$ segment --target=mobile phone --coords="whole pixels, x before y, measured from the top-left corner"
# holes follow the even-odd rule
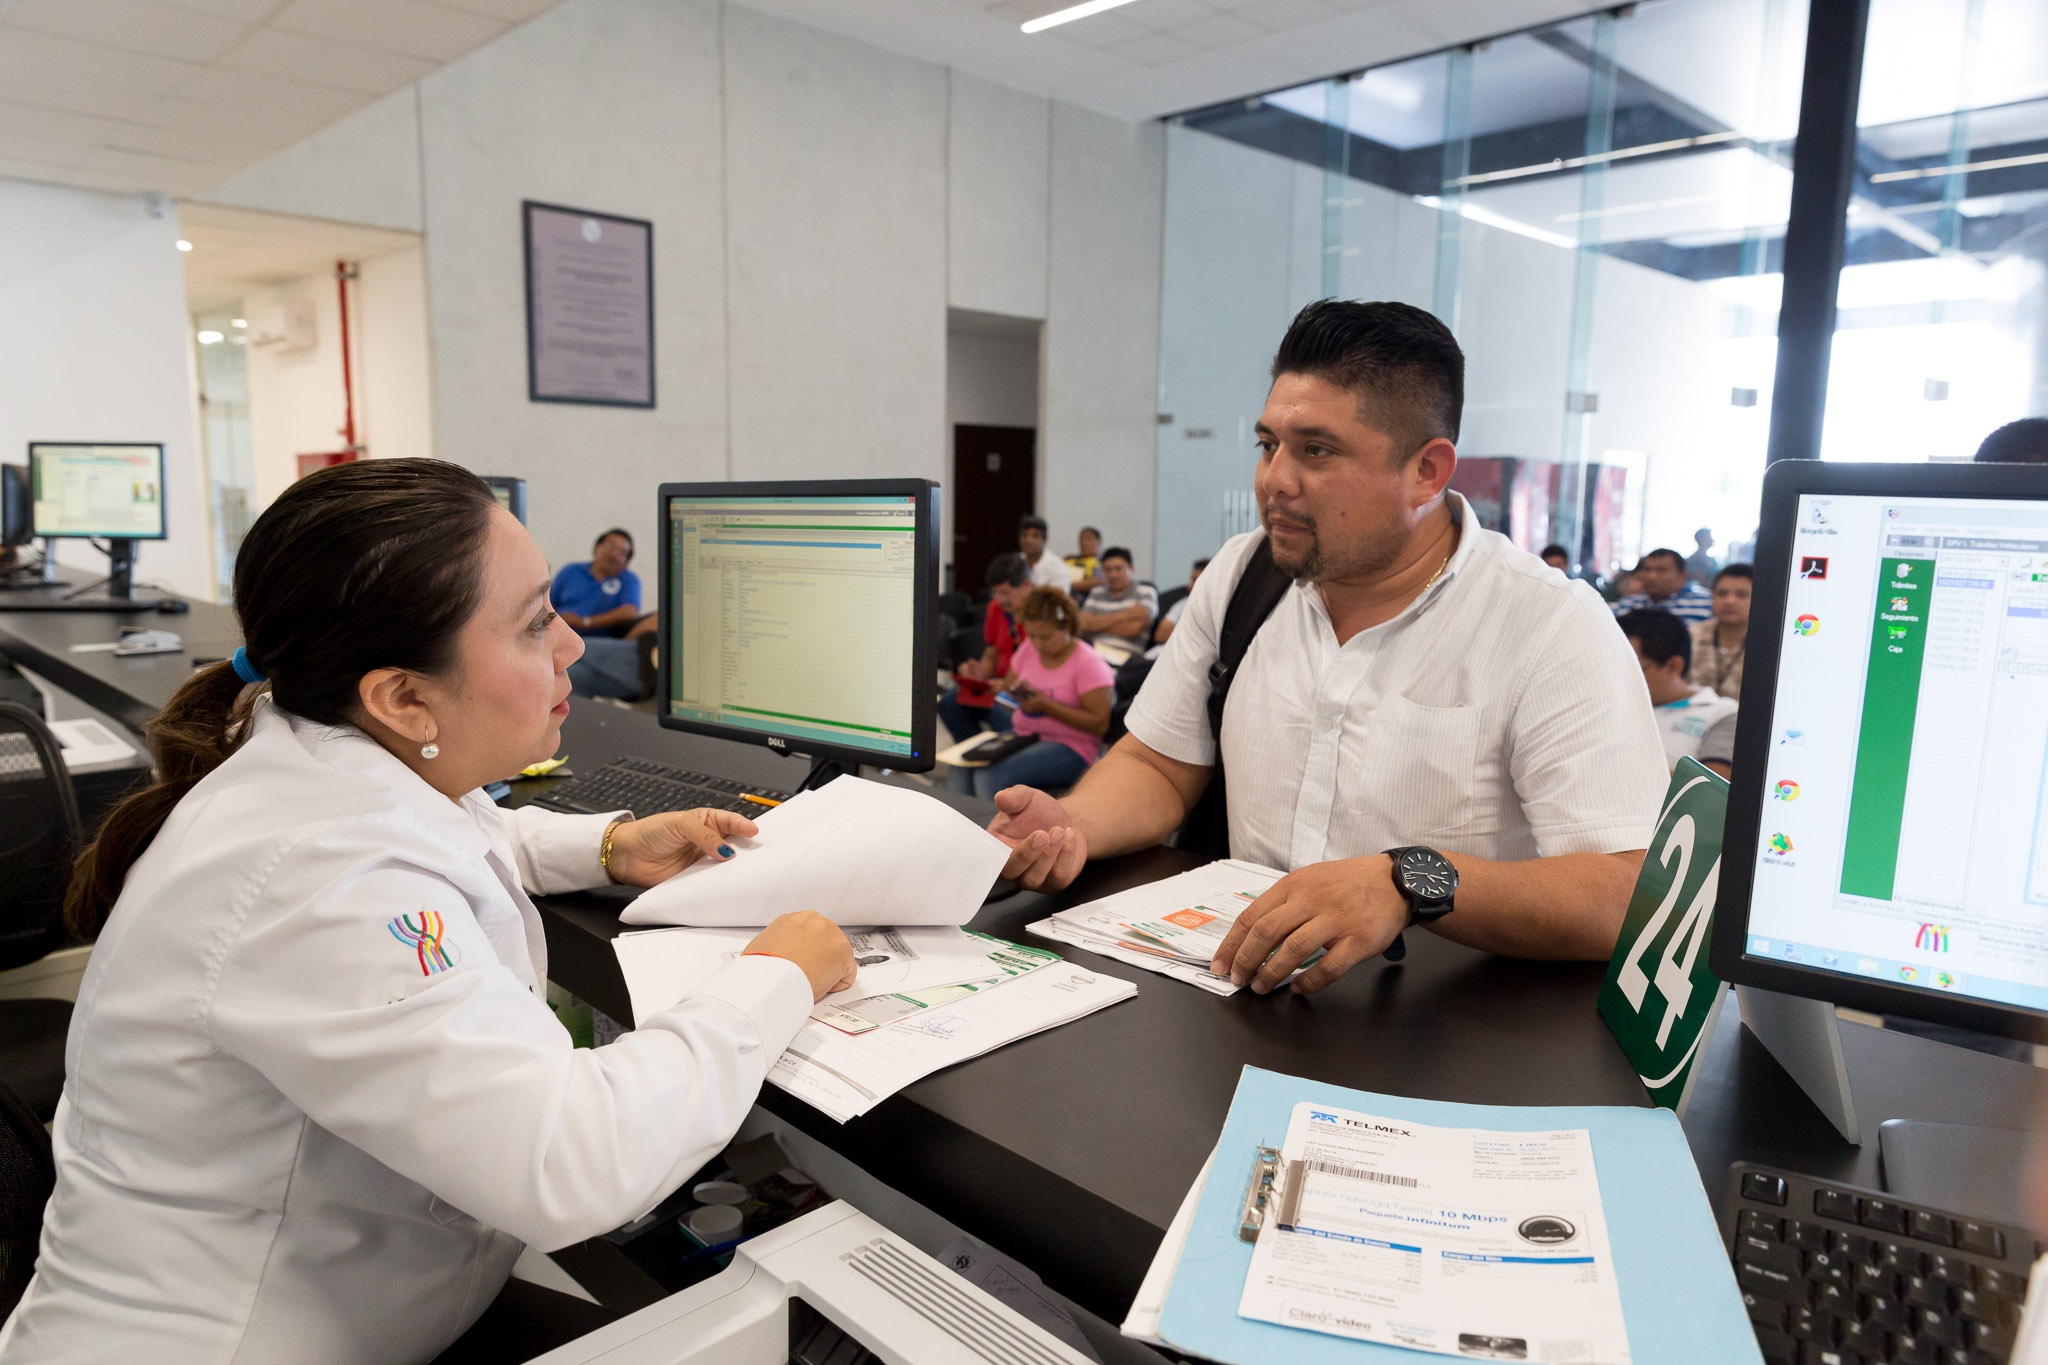
[[[994,700],[999,704],[1011,710],[1016,710],[1020,708],[1022,703],[1020,698],[1007,691],[999,691],[994,696]]]

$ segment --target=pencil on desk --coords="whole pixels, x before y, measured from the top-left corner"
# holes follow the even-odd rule
[[[783,803],[776,800],[750,794],[742,794],[742,800],[769,807],[776,807]]]

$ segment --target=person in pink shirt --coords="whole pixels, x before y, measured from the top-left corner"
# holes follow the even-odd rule
[[[1072,786],[1100,755],[1111,712],[1114,674],[1110,666],[1079,636],[1080,610],[1069,595],[1055,588],[1039,588],[1027,597],[1018,616],[1026,638],[999,689],[1019,701],[1013,731],[1038,736],[1038,742],[972,774],[974,793],[988,799],[1006,787],[1023,784],[1042,789]]]

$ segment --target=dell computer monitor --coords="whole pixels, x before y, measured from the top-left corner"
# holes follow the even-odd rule
[[[526,481],[522,478],[503,476],[480,476],[483,482],[489,486],[499,505],[516,517],[522,524],[526,524]]]
[[[1801,997],[2016,1037],[2041,1038],[2048,1023],[2048,467],[2008,465],[1856,465],[1786,461],[1770,468],[1765,484],[1743,700],[1726,824],[1712,963],[1722,979]]]
[[[667,484],[660,486],[660,721],[666,727],[761,744],[816,759],[810,786],[836,770],[828,765],[868,763],[911,772],[934,767],[935,667],[931,619],[937,584],[938,490],[928,480],[896,480]]]
[[[106,540],[110,563],[108,597],[130,599],[136,541],[166,538],[164,447],[161,443],[100,443],[32,442],[28,446],[32,528],[35,537]]]
[[[26,466],[0,464],[0,549],[9,549],[26,544],[32,539],[31,500]]]

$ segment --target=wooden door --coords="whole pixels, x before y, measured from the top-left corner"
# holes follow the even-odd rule
[[[1035,428],[955,425],[952,497],[953,541],[951,548],[955,587],[973,597],[980,596],[986,567],[995,556],[1017,550],[1017,520],[1033,510],[1035,498]]]

